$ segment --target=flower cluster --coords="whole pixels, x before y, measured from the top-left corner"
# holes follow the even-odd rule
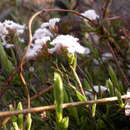
[[[82,15],[90,19],[91,20],[95,20],[99,18],[99,14],[98,16],[96,12],[94,11],[96,10],[91,10],[93,9],[89,10],[88,10],[83,13],[81,13]]]
[[[49,43],[55,47],[48,50],[50,53],[57,52],[59,52],[62,48],[66,48],[69,53],[76,53],[74,52],[82,54],[86,54],[90,53],[90,50],[89,49],[84,47],[80,45],[78,41],[79,41],[79,39],[74,37],[70,35],[59,35],[51,42]]]
[[[38,54],[44,46],[44,45],[48,43],[48,44],[52,46],[51,48],[48,48],[48,53],[52,53],[51,54],[55,52],[58,53],[62,51],[63,49],[68,51],[68,53],[75,53],[86,54],[90,53],[90,50],[88,48],[84,47],[79,44],[79,39],[74,37],[70,35],[57,35],[56,28],[56,23],[57,23],[61,20],[58,18],[53,18],[49,20],[49,21],[42,24],[41,24],[40,28],[38,28],[35,32],[33,36],[33,42],[30,49],[29,50],[26,56],[27,59],[33,58],[34,57],[38,55]],[[49,41],[51,42],[48,42]]]
[[[3,23],[4,26],[8,29],[15,31],[17,35],[23,34],[25,27],[25,25],[21,25],[10,20],[5,20]]]
[[[47,42],[51,40],[51,38],[55,37],[54,36],[54,32],[55,33],[53,30],[55,26],[56,23],[60,21],[60,19],[58,18],[53,18],[49,20],[49,21],[42,24],[41,24],[40,28],[38,28],[35,32],[33,36],[33,42],[30,49],[29,50],[26,56],[27,59],[30,59],[38,55],[38,54],[41,50],[46,43],[47,45]]]
[[[4,25],[4,24],[0,22],[0,39],[2,40],[3,44],[6,44],[6,40],[5,39],[7,34],[9,33],[7,29]]]
[[[26,58],[29,59],[34,57],[38,55],[41,50],[44,46],[44,45],[48,43],[53,47],[49,48],[48,49],[48,53],[52,53],[57,52],[55,53],[62,51],[62,49],[66,49],[69,53],[73,53],[88,54],[90,53],[90,50],[87,48],[80,45],[79,40],[79,39],[70,35],[58,35],[57,32],[56,23],[60,22],[60,18],[53,18],[49,20],[49,21],[42,24],[41,24],[40,28],[38,28],[35,32],[33,36],[33,42],[27,54]],[[5,20],[2,24],[0,21],[0,38],[2,42],[3,45],[7,48],[13,47],[15,45],[11,44],[8,44],[6,40],[6,36],[10,33],[10,31],[16,32],[14,33],[19,36],[19,35],[23,34],[25,29],[25,25],[21,25],[9,20]],[[92,20],[99,18],[99,17],[94,10],[88,10],[81,14],[87,17]]]
[[[21,25],[10,20],[6,20],[2,23],[1,21],[0,24],[0,40],[1,40],[3,45],[7,48],[8,48],[15,46],[12,44],[8,44],[6,40],[6,36],[11,32],[9,31],[12,31],[16,33],[16,35],[20,35],[24,33],[25,27],[25,25]]]

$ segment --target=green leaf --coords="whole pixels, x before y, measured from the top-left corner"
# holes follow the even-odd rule
[[[118,89],[115,89],[115,93],[118,98],[118,101],[121,108],[125,107],[124,106],[123,100],[121,98],[121,94]]]
[[[119,82],[118,79],[114,71],[110,65],[109,67],[109,74],[111,78],[112,84],[113,82],[113,86],[121,92],[123,92],[124,91],[123,86],[120,80]]]
[[[55,72],[54,75],[54,96],[55,100],[56,110],[57,122],[60,123],[62,119],[63,115],[62,113],[63,111],[62,106],[64,98],[64,94],[63,83],[61,77],[59,73]]]
[[[114,89],[112,81],[109,79],[106,81],[106,85],[109,89],[109,92],[110,96],[114,96],[115,94],[115,89]]]
[[[19,130],[19,128],[17,122],[13,122],[13,126],[14,130]]]
[[[68,110],[71,116],[74,117],[77,122],[78,125],[80,122],[77,109],[76,107],[71,107],[73,108],[68,108]],[[72,98],[70,98],[71,102],[73,102]]]
[[[110,65],[109,67],[109,74],[111,78],[112,82],[115,87],[117,87],[118,90],[118,80],[116,75],[114,71]]]
[[[69,52],[68,57],[68,61],[70,66],[75,70],[77,65],[77,59],[75,55],[74,54],[70,54]]]
[[[31,130],[32,120],[30,112],[29,114],[28,112],[26,122],[27,126],[27,130]]]
[[[96,111],[96,103],[94,104],[92,104],[92,117],[95,117]],[[94,100],[98,99],[97,98],[96,94],[94,97]]]
[[[18,117],[17,121],[18,123],[19,128],[22,130],[23,128],[24,123],[23,120],[23,114],[19,114]],[[23,103],[19,102],[17,108],[17,110],[23,110],[22,104]]]
[[[61,123],[62,125],[62,130],[66,130],[68,128],[69,124],[69,117],[64,117]]]
[[[14,69],[14,67],[10,60],[9,60],[7,55],[1,43],[0,44],[0,61],[3,69],[7,74],[12,72]]]
[[[87,97],[82,95],[73,85],[70,85],[71,89],[72,87],[73,89],[76,93],[77,98],[81,101],[87,101]]]

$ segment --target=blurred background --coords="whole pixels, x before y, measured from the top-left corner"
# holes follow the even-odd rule
[[[129,22],[130,20],[130,14],[129,16],[130,8],[130,1],[128,0],[119,0],[121,1],[113,0],[1,0],[0,5],[0,21],[4,20],[5,19],[8,17],[13,17],[13,19],[17,18],[18,19],[22,19],[22,21],[26,21],[30,15],[40,9],[45,8],[57,8],[68,9],[72,9],[77,10],[81,12],[90,8],[92,8],[98,11],[98,13],[101,13],[103,9],[104,5],[104,1],[108,1],[110,3],[109,1],[111,1],[110,9],[111,9],[109,13],[112,15],[117,15],[122,17],[127,23],[130,28]],[[46,19],[47,18],[48,19],[47,15],[45,18]]]

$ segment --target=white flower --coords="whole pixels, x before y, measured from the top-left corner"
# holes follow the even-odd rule
[[[53,18],[49,20],[49,26],[50,28],[54,28],[57,22],[58,23],[60,20],[60,18]]]
[[[50,29],[44,28],[40,28],[36,30],[33,36],[33,39],[40,39],[46,36],[53,37],[53,34],[48,30]]]
[[[35,40],[34,43],[35,44],[41,44],[42,45],[46,43],[46,42],[50,40],[50,37],[48,36],[44,37],[43,37]]]
[[[127,67],[130,68],[130,64],[128,64]]]
[[[6,48],[10,48],[14,47],[14,44],[9,44],[7,43],[2,45]]]
[[[66,50],[70,53],[75,53],[75,52],[83,54],[87,54],[91,51],[89,49],[84,47],[80,45],[78,41],[79,39],[74,37],[70,35],[61,35],[57,36],[52,42],[49,43],[54,46],[54,48],[48,49],[49,53],[57,52],[61,50],[63,48],[68,49]]]
[[[98,60],[97,59],[93,59],[93,62],[95,65],[99,65],[100,64]]]
[[[8,44],[6,41],[6,37],[8,33],[9,35],[9,30],[7,29],[11,29],[15,30],[18,35],[23,33],[24,31],[24,26],[19,24],[14,23],[13,21],[5,20],[2,24],[0,21],[0,38],[2,41],[2,45],[6,48],[11,48],[15,46],[12,44]]]
[[[15,30],[17,35],[19,35],[23,33],[25,28],[25,25],[21,25],[14,22],[10,20],[5,20],[3,23],[6,28],[8,29]]]
[[[54,28],[57,22],[58,23],[60,20],[60,18],[51,18],[49,21],[42,24],[41,23],[41,28],[48,28],[49,27],[50,28]]]
[[[102,56],[105,57],[111,57],[109,58],[113,57],[111,53],[107,52],[109,53],[103,53]]]
[[[95,10],[91,10],[93,9],[89,10],[88,10],[83,13],[81,13],[82,15],[90,19],[91,20],[95,20],[99,18],[99,15],[96,14]]]
[[[27,51],[26,59],[29,59],[35,57],[37,55],[37,51],[34,49],[29,49],[28,53]]]
[[[45,28],[49,27],[49,23],[47,22],[44,23],[40,25],[42,26],[39,27],[44,28]]]
[[[126,102],[125,109],[125,114],[126,116],[130,116],[130,99],[128,99],[124,102]],[[127,91],[127,96],[130,96],[130,88],[128,88]]]
[[[34,44],[33,43],[32,48],[31,47],[27,53],[26,58],[27,59],[29,59],[37,56],[40,51],[41,51],[42,47],[40,44],[36,45],[38,44]]]
[[[31,47],[28,51],[26,57],[26,59],[29,59],[37,56],[40,51],[41,51],[42,47],[40,44],[35,44],[33,43]]]
[[[35,70],[35,69],[32,65],[30,68],[29,66],[29,71],[33,73]]]
[[[6,42],[5,38],[8,33],[9,33],[7,29],[6,28],[3,23],[0,22],[0,39],[2,40],[3,44],[6,44]]]
[[[106,86],[99,85],[101,86],[95,85],[94,84],[93,88],[96,93],[108,91],[108,88],[104,87]]]
[[[8,34],[8,31],[4,25],[4,24],[0,22],[0,37],[2,37]]]
[[[110,90],[106,87],[101,85],[97,86],[99,85],[95,85],[94,84],[93,89],[89,89],[88,91],[85,91],[85,95],[91,99],[95,98],[94,97],[94,92],[96,92],[96,94],[102,93],[102,94]],[[93,90],[94,90],[94,91],[93,92]]]
[[[50,38],[51,37],[44,37],[40,39],[37,39],[33,42],[35,43],[32,43],[31,47],[27,53],[26,58],[29,59],[34,57],[38,55],[38,54],[41,50],[43,47],[43,45],[47,43],[48,40],[49,42]]]
[[[22,43],[24,43],[25,42],[24,38],[20,38],[19,36],[18,40]]]
[[[27,59],[33,58],[33,57],[37,56],[39,52],[40,52],[43,47],[43,45],[47,43],[49,41],[50,41],[53,36],[53,35],[49,29],[46,27],[49,27],[49,23],[47,22],[45,23],[44,23],[39,27],[41,28],[38,28],[35,32],[33,36],[33,45],[32,43],[31,47],[28,52],[26,56]]]
[[[113,56],[111,53],[107,52],[108,53],[103,53],[102,56],[102,60],[105,61],[110,59],[114,57]]]

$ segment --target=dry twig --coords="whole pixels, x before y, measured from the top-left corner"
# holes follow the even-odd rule
[[[44,111],[55,110],[55,105],[50,105],[48,106],[36,107],[34,108],[26,109],[19,111],[13,111],[9,112],[11,111],[0,112],[0,117],[10,116],[15,115],[21,114],[34,113]],[[94,100],[82,102],[78,102],[68,103],[63,104],[62,107],[63,109],[66,108],[74,107],[79,106],[89,105],[93,104],[104,103],[113,102],[118,100],[118,97],[108,97],[110,98],[105,98]],[[123,95],[122,94],[121,99],[126,99],[124,100],[130,99],[130,95]]]

